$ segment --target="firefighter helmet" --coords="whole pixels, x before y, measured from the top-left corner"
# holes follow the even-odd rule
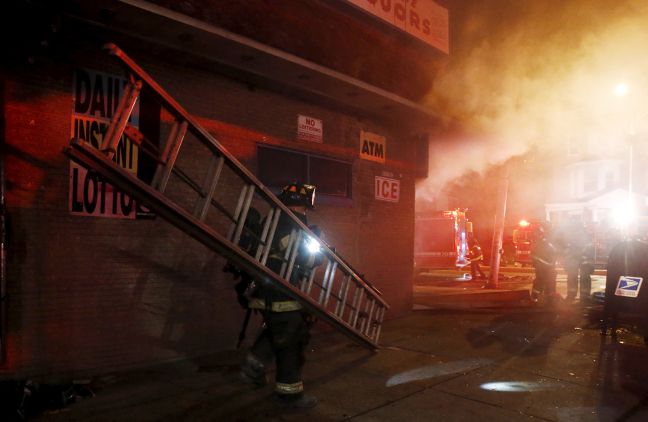
[[[305,206],[309,208],[314,208],[315,191],[316,187],[314,185],[304,184],[296,181],[284,186],[278,197],[286,206]]]

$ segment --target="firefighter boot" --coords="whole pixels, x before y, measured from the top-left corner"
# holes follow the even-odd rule
[[[275,394],[274,398],[278,405],[283,408],[288,409],[307,409],[315,407],[317,405],[318,401],[316,397],[303,394],[302,392],[298,394]]]
[[[241,366],[241,369],[239,375],[242,381],[248,384],[253,384],[255,388],[260,388],[266,385],[268,382],[265,371],[265,366],[262,361],[258,359],[253,353],[247,353]]]

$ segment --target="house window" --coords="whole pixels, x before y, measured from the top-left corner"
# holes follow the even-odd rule
[[[615,174],[613,171],[609,170],[605,173],[605,187],[608,188],[614,186],[614,184],[616,180]]]
[[[584,168],[583,175],[583,193],[586,194],[594,192],[598,190],[598,174],[596,168],[592,167],[593,166],[589,166]]]
[[[323,194],[343,198],[351,198],[351,163],[306,153],[259,145],[257,149],[258,165],[258,177],[265,185],[271,188],[280,188],[294,181],[299,181],[317,186],[317,195]]]

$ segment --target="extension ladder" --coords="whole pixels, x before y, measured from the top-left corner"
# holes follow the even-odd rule
[[[309,312],[367,348],[377,348],[385,312],[389,307],[379,291],[360,275],[326,243],[320,240],[323,263],[293,285],[287,280],[294,280],[295,262],[300,243],[311,237],[317,239],[311,230],[305,225],[271,192],[143,70],[115,44],[108,44],[104,47],[125,67],[129,80],[107,130],[100,151],[81,139],[72,139],[65,153],[74,161],[91,170],[147,206],[158,215],[262,282],[267,283],[296,300]],[[159,147],[128,123],[139,94],[145,88],[172,118],[172,123],[161,122]],[[136,175],[120,167],[113,159],[122,135],[128,138],[158,164],[151,182],[138,179]],[[266,266],[278,221],[282,212],[288,215],[293,228],[279,273],[275,273]],[[251,207],[266,215],[254,254],[245,251],[238,245],[242,235],[249,235],[245,222]]]

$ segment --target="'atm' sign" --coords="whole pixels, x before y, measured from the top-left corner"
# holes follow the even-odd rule
[[[399,202],[400,186],[400,181],[396,179],[393,179],[379,176],[375,176],[375,198],[379,200],[391,202]]]

